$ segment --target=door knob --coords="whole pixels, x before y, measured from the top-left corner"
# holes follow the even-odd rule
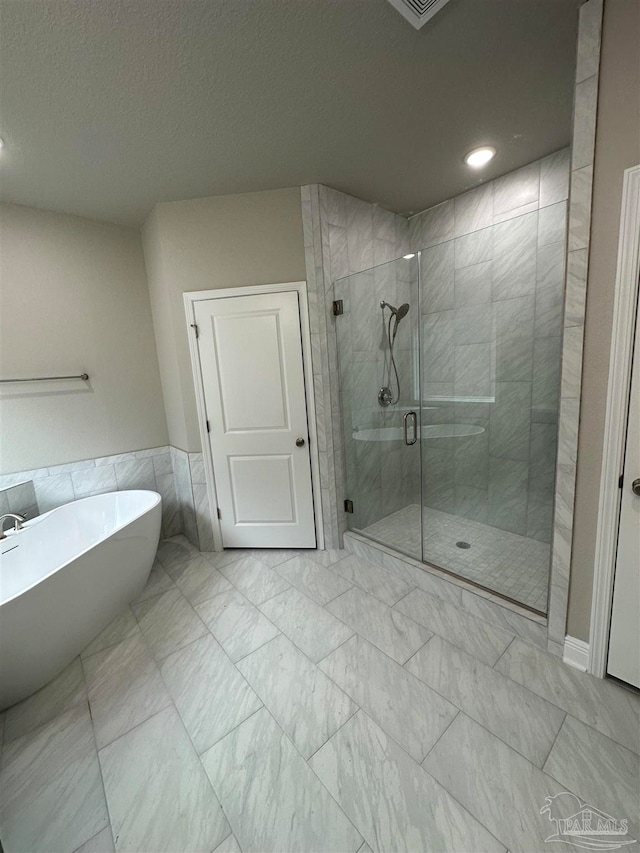
[[[631,486],[632,490],[635,495],[640,496],[640,478],[633,481]]]
[[[305,439],[302,437],[300,437],[296,439],[296,443],[295,441],[297,447],[303,447],[305,444]]]

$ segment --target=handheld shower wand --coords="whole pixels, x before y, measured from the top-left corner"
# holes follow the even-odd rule
[[[410,307],[409,303],[404,303],[397,308],[382,299],[380,306],[383,312],[385,308],[389,308],[390,313],[387,331],[387,337],[390,355],[389,385],[380,388],[378,394],[378,400],[380,405],[386,407],[390,405],[395,405],[399,400],[401,391],[401,387],[397,368],[393,351],[398,328],[400,321],[408,314]],[[391,389],[391,366],[395,375],[397,390],[397,394],[394,400],[394,395]]]

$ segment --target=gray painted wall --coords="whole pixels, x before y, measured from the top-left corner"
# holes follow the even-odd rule
[[[157,205],[144,225],[143,240],[156,343],[169,435],[169,443],[188,452],[197,452],[201,450],[183,299],[183,292],[302,280],[305,278],[302,226],[300,207],[300,189],[294,188],[271,191],[209,198]]]
[[[167,444],[167,431],[139,230],[15,205],[0,206],[0,361],[2,378],[90,373],[90,381],[50,382],[0,386],[0,418],[2,425],[0,473],[29,470]]]

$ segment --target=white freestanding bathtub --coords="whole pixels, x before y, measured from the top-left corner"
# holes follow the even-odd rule
[[[161,518],[161,496],[152,491],[124,491],[86,498],[64,505],[26,523],[23,529],[0,540],[0,711],[30,695],[58,674],[122,609],[142,592],[151,569],[159,541]]]

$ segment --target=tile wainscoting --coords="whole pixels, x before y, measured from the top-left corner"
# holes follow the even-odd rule
[[[0,513],[16,512],[31,518],[74,500],[108,492],[132,489],[146,489],[158,492],[162,498],[162,537],[166,538],[183,532],[194,545],[204,551],[213,550],[213,537],[202,457],[202,453],[189,453],[174,447],[163,446],[8,474],[0,475]]]
[[[29,519],[39,515],[38,505],[33,482],[29,481],[27,482],[21,482],[10,487],[0,490],[0,515],[8,513],[14,513],[19,514]]]
[[[203,457],[202,452],[188,453],[172,446],[170,449],[175,479],[175,487],[179,504],[182,514],[183,532],[189,540],[203,551],[214,551],[214,546],[212,525],[207,490]]]

